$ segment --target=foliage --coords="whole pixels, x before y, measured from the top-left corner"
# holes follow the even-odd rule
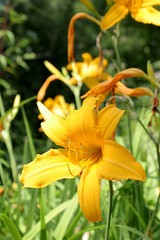
[[[76,61],[82,61],[81,56],[83,52],[90,52],[95,58],[102,49],[103,55],[108,61],[107,71],[112,77],[123,69],[135,67],[143,71],[155,80],[150,82],[144,78],[128,79],[122,80],[129,88],[142,87],[149,87],[153,92],[153,97],[145,96],[134,99],[129,96],[115,96],[118,107],[123,108],[126,112],[117,129],[115,139],[119,143],[128,148],[138,162],[142,164],[145,169],[147,178],[145,183],[130,180],[124,181],[113,181],[112,186],[104,179],[101,184],[101,205],[103,221],[94,223],[87,221],[80,210],[76,192],[78,179],[71,180],[65,179],[54,183],[43,189],[23,189],[19,179],[23,165],[28,163],[35,158],[36,153],[42,153],[56,146],[39,131],[38,111],[36,105],[36,96],[45,79],[49,76],[49,72],[44,65],[44,59],[54,64],[56,68],[66,74],[67,68],[67,39],[68,27],[71,17],[78,12],[83,12],[96,17],[95,13],[81,3],[86,1],[56,0],[52,1],[34,0],[3,0],[0,4],[0,89],[0,179],[0,240],[17,240],[48,239],[63,240],[79,239],[102,240],[106,234],[106,220],[109,213],[109,205],[111,200],[111,214],[108,239],[113,240],[127,239],[131,240],[146,239],[159,239],[160,235],[160,172],[160,154],[159,150],[160,136],[159,129],[160,123],[159,88],[154,85],[154,81],[158,84],[160,73],[159,44],[160,40],[159,27],[136,22],[129,16],[112,28],[106,31],[98,38],[101,29],[93,23],[85,19],[79,19],[75,25],[75,40],[74,44]],[[49,96],[53,98],[58,94],[64,95],[67,102],[76,104],[76,89],[74,85],[67,86],[61,81],[55,81],[48,87],[45,99]],[[92,2],[100,16],[104,15],[111,5],[113,1],[99,1],[93,0]],[[85,94],[88,89],[83,83],[80,94]],[[109,95],[106,101],[113,101],[113,96]],[[100,39],[100,48],[97,44]],[[67,79],[72,79],[72,74]],[[17,94],[21,94],[21,100]],[[15,102],[18,96],[19,101]]]

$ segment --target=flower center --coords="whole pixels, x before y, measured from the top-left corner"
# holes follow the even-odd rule
[[[85,168],[85,167],[94,163],[100,158],[101,154],[101,149],[97,148],[97,150],[90,155],[83,159],[79,161],[79,166],[83,168]]]
[[[92,148],[87,147],[80,143],[78,143],[75,141],[71,141],[71,139],[68,139],[67,144],[68,156],[70,160],[73,164],[79,165],[81,168],[85,168],[88,165],[90,165],[97,161],[98,161],[99,157],[100,159],[101,153],[101,149],[100,147],[94,148],[90,149]]]
[[[140,8],[142,4],[143,0],[115,0],[115,4],[116,3],[120,5],[125,5],[129,10],[132,14],[137,13]]]
[[[142,4],[143,0],[128,0],[127,6],[130,11],[130,12],[134,14],[135,13],[137,13],[140,8]]]

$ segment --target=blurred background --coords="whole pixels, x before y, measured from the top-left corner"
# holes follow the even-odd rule
[[[14,222],[21,234],[25,235],[24,240],[34,238],[26,237],[33,225],[33,236],[39,217],[39,201],[40,197],[39,192],[32,189],[22,189],[22,185],[19,181],[19,174],[21,173],[23,164],[30,162],[35,157],[36,153],[42,153],[53,147],[53,143],[39,130],[40,124],[36,102],[36,95],[44,82],[51,74],[44,64],[45,59],[59,69],[68,64],[67,55],[67,35],[69,22],[75,13],[80,12],[92,13],[78,0],[0,0],[0,121],[0,239],[13,240],[11,234],[14,229],[12,223]],[[151,232],[154,239],[160,239],[160,214],[158,206],[160,201],[159,186],[160,175],[159,170],[160,166],[159,143],[159,118],[160,106],[152,110],[154,98],[146,96],[137,99],[133,98],[127,98],[126,108],[132,111],[133,105],[136,112],[146,127],[147,131],[145,131],[134,116],[130,116],[130,111],[126,111],[125,115],[121,121],[116,140],[133,152],[137,160],[144,164],[148,178],[144,185],[130,181],[124,184],[118,183],[113,186],[117,189],[114,196],[114,211],[113,220],[115,224],[121,224],[123,229],[113,228],[113,232],[117,237],[111,239],[148,239],[143,236]],[[157,80],[160,80],[160,28],[155,26],[136,22],[129,15],[117,25],[103,33],[100,41],[104,56],[108,61],[107,72],[113,76],[118,72],[115,48],[116,43],[119,50],[122,69],[135,67],[147,72],[147,60],[152,63]],[[77,221],[82,230],[91,227],[95,228],[90,239],[100,239],[100,232],[103,240],[103,229],[96,231],[102,225],[92,225],[84,219],[78,209],[77,202],[77,212],[69,213],[73,206],[67,207],[64,213],[65,218],[57,215],[48,223],[47,230],[52,240],[55,233],[64,229],[65,239],[77,232]],[[91,53],[94,59],[100,54],[97,45],[97,37],[99,33],[99,27],[85,19],[80,19],[75,24],[75,61],[82,61],[81,55],[85,52]],[[75,194],[77,181],[73,182],[66,180],[57,182],[44,190],[45,213],[47,214]],[[60,81],[55,81],[49,86],[45,99],[49,97],[53,98],[58,94],[65,95],[66,102],[73,102],[74,98],[69,88]],[[5,128],[5,122],[12,111],[13,101],[18,93],[21,97],[21,106],[14,120],[10,119],[11,125]],[[102,17],[112,2],[111,0],[91,0]],[[126,85],[131,88],[140,86],[153,88],[149,82],[137,78],[125,79]],[[103,186],[103,211],[106,212],[106,199],[108,199],[108,190],[106,182]],[[2,222],[8,217],[8,225],[12,227],[7,228]],[[153,116],[153,126],[149,125]],[[141,235],[137,237],[137,229]],[[157,104],[159,94],[157,89]],[[64,226],[64,219],[68,223]],[[70,216],[65,215],[67,210]],[[38,234],[35,240],[40,239]],[[22,238],[13,238],[17,240]]]

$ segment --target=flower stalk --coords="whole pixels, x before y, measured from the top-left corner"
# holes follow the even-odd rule
[[[109,187],[109,194],[108,209],[107,216],[106,225],[105,236],[105,240],[109,240],[109,235],[110,225],[111,219],[112,209],[112,205],[113,191],[113,184],[111,180],[108,181]]]

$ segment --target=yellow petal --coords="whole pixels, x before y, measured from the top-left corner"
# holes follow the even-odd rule
[[[54,150],[52,149],[47,152],[41,155],[39,153],[36,157],[32,162],[24,166],[20,180],[24,185],[24,187],[37,188],[41,188],[45,187],[53,182],[63,178],[73,178],[78,175],[81,171],[80,167],[71,163],[69,159],[63,154],[63,150]]]
[[[128,14],[128,10],[126,6],[125,5],[115,4],[114,4],[105,15],[102,20],[101,23],[101,28],[102,30],[106,30],[113,26],[114,25],[119,22]]]
[[[92,60],[92,55],[90,53],[86,52],[82,54],[83,63],[84,62],[85,62],[89,64]]]
[[[108,105],[108,106],[104,108],[100,111],[98,115],[99,117],[99,124],[98,124],[101,136],[103,141],[108,140],[112,138],[117,126],[117,125],[121,118],[124,113],[124,110],[121,110],[115,107],[115,105]]]
[[[116,85],[115,92],[118,94],[130,96],[143,96],[145,95],[152,96],[154,95],[152,91],[148,88],[142,87],[140,87],[132,89],[127,87],[123,84],[120,82],[119,81]]]
[[[152,24],[158,26],[160,26],[160,11],[157,10],[152,7],[147,7],[149,8],[143,8],[139,9],[139,11],[135,14],[131,14],[131,15],[136,21],[141,22],[147,24]]]
[[[46,108],[44,104],[39,101],[38,100],[37,105],[39,110],[44,120],[46,120],[52,117],[53,115],[51,111],[47,108]]]
[[[53,114],[51,118],[47,119],[46,121],[41,123],[41,126],[44,132],[56,145],[66,147],[67,138],[67,134],[65,126],[65,120],[59,116],[55,114]]]
[[[83,171],[78,188],[78,194],[80,206],[84,215],[88,220],[93,222],[100,221],[101,221],[100,202],[100,181],[97,177],[97,165],[95,164],[89,166]]]
[[[160,5],[160,1],[158,0],[143,0],[142,5],[142,7],[154,6],[158,5],[156,6]]]
[[[99,84],[100,82],[111,79],[110,75],[105,72],[103,72],[98,75],[98,71],[97,74],[97,76],[88,76],[83,79],[83,81],[89,89],[91,89]]]
[[[100,104],[104,99],[102,96],[103,100],[99,97],[89,97],[84,100],[83,103],[82,107],[78,110],[72,112],[66,119],[66,125],[67,133],[70,139],[72,139],[78,146],[81,145],[88,146],[88,148],[92,149],[96,147],[99,145],[99,141],[98,122],[98,108]]]
[[[102,158],[103,160],[98,162],[98,173],[100,177],[105,179],[112,180],[128,180],[126,179],[139,180],[144,181],[146,177],[145,172],[141,164],[137,162],[136,161],[129,151],[124,147],[112,141],[107,141],[103,149],[102,153],[103,157]]]

